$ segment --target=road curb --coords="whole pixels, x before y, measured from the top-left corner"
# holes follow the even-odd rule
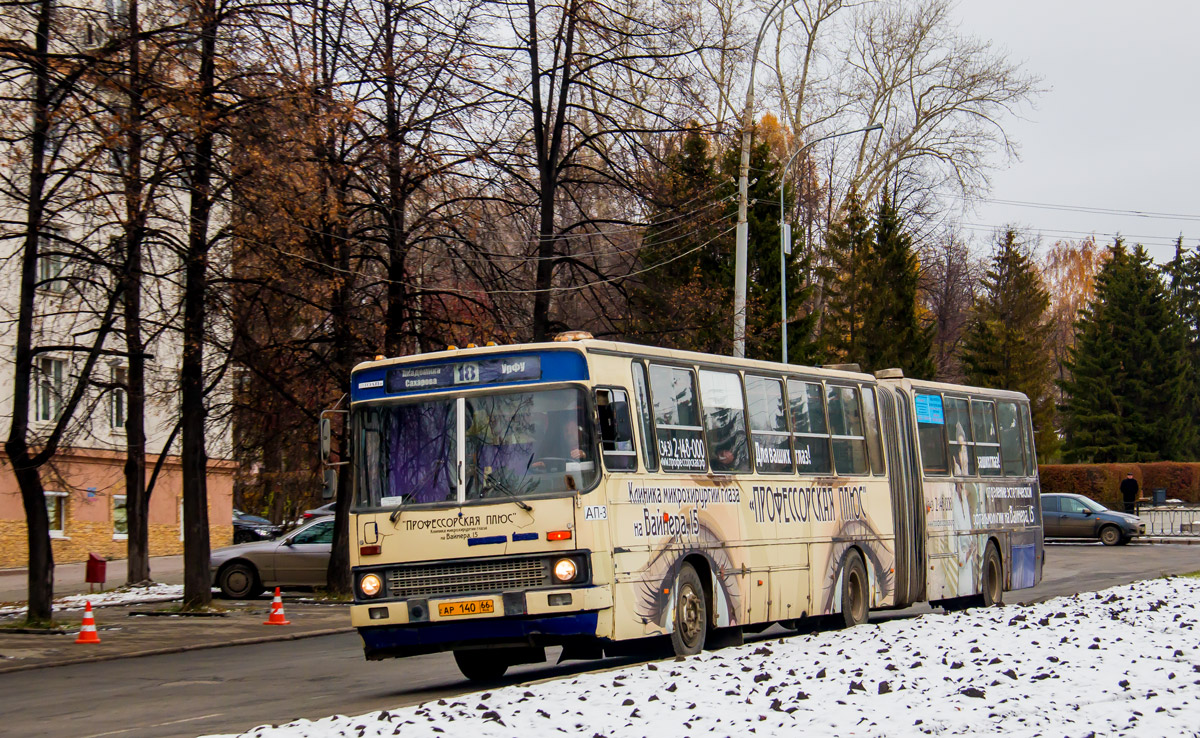
[[[131,658],[160,655],[166,655],[194,651],[236,646],[252,645],[264,643],[303,639],[354,632],[354,627],[347,626],[300,633],[293,633],[237,639],[219,643],[195,644],[132,652],[104,654],[54,662],[35,664],[21,664],[0,668],[0,674],[89,663],[96,663]]]

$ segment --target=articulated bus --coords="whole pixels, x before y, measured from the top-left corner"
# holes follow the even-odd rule
[[[355,598],[351,614],[369,660],[451,650],[468,679],[496,679],[511,665],[544,661],[547,646],[563,646],[563,659],[646,651],[655,639],[682,655],[741,640],[742,634],[819,616],[849,627],[866,621],[870,610],[902,608],[924,600],[950,607],[1000,603],[1004,591],[1032,587],[1041,580],[1044,541],[1028,399],[1023,394],[914,380],[893,369],[871,374],[732,358],[597,340],[585,333],[569,333],[550,343],[469,348],[362,363],[351,378],[352,504],[350,543]]]

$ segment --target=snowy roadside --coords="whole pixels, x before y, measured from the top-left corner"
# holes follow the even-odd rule
[[[91,601],[92,607],[100,607],[160,602],[182,599],[184,585],[162,584],[154,584],[149,586],[122,587],[103,592],[65,596],[54,600],[52,606],[53,612],[61,612],[83,610],[87,602]],[[25,604],[0,605],[0,616],[26,613],[27,608]]]
[[[518,685],[390,711],[258,727],[242,735],[246,738],[309,738],[447,734],[481,736],[543,735],[552,734],[617,736],[760,735],[895,736],[983,734],[1081,736],[1096,735],[1200,735],[1200,579],[1170,577],[1023,606],[896,620],[843,631],[764,641],[741,647],[528,686]]]

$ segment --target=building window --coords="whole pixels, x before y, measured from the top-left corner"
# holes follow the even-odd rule
[[[48,491],[44,492],[49,522],[49,530],[51,537],[64,537],[66,513],[68,494],[64,492]]]
[[[127,413],[127,403],[128,399],[127,390],[128,373],[126,367],[114,367],[112,371],[112,382],[113,386],[110,396],[110,418],[112,430],[122,430],[126,429]]]
[[[63,251],[64,245],[60,230],[52,226],[43,226],[39,239],[38,249],[37,278],[37,287],[45,291],[59,293],[65,292],[68,282],[62,277],[66,269],[67,259]]]
[[[113,540],[126,540],[128,535],[126,496],[124,495],[112,495],[112,501]]]
[[[65,366],[65,362],[60,359],[42,357],[37,360],[35,368],[35,418],[39,421],[57,421],[61,413],[61,408]]]

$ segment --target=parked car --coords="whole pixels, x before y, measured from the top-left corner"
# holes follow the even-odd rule
[[[335,522],[331,516],[317,518],[278,538],[234,545],[213,551],[210,560],[215,586],[219,587],[224,596],[233,599],[254,598],[268,588],[311,587],[325,586]]]
[[[1136,536],[1145,534],[1145,524],[1136,516],[1111,510],[1085,496],[1074,494],[1043,494],[1041,498],[1043,512],[1044,530],[1046,538],[1096,538],[1106,545],[1123,545]]]
[[[301,517],[300,523],[302,523],[324,515],[334,515],[335,511],[336,501],[325,504],[316,508],[306,510]]]
[[[248,514],[234,508],[233,513],[233,540],[234,544],[271,539],[276,537],[282,532],[283,528],[262,517]]]

